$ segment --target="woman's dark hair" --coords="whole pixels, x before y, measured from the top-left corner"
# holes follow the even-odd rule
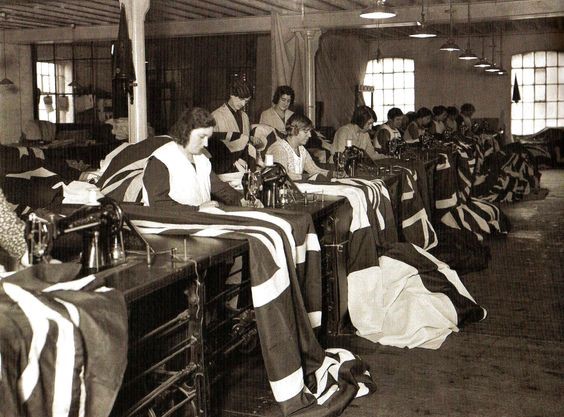
[[[361,128],[363,128],[370,119],[376,120],[372,117],[376,115],[375,114],[370,107],[366,106],[358,106],[354,111],[351,119],[351,123],[355,124]]]
[[[434,106],[432,110],[434,116],[439,116],[444,113],[447,112],[447,108],[446,107],[442,105],[437,105],[439,106]]]
[[[464,103],[461,107],[460,112],[463,113],[470,113],[475,112],[475,108],[473,104],[469,103]]]
[[[239,97],[240,99],[244,99],[252,97],[252,90],[247,82],[240,79],[236,79],[230,84],[229,95]]]
[[[197,107],[183,111],[179,118],[169,131],[169,135],[173,138],[173,140],[183,147],[186,146],[189,141],[191,132],[195,129],[213,127],[217,124],[215,120],[208,110]]]
[[[457,108],[454,106],[450,106],[448,107],[447,108],[447,113],[450,118],[458,116],[459,112]]]
[[[286,121],[286,131],[289,136],[296,136],[300,129],[313,128],[313,122],[306,116],[300,113],[295,113]]]
[[[430,116],[432,117],[433,114],[431,110],[425,107],[422,107],[417,110],[416,117],[418,119]]]
[[[295,93],[293,89],[290,86],[286,85],[281,85],[283,86],[278,86],[273,96],[272,100],[273,104],[277,104],[279,101],[282,95],[286,95],[290,96],[291,100],[290,101],[290,105],[293,105],[295,97]]]
[[[401,109],[400,109],[396,107],[392,107],[387,113],[387,118],[388,120],[392,120],[397,117],[399,116],[403,116],[404,115]]]

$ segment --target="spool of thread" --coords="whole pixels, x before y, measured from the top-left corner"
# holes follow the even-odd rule
[[[265,157],[265,165],[268,166],[272,166],[274,165],[274,161],[273,156],[272,154],[266,154]]]
[[[351,147],[353,146],[351,138],[350,140],[349,138],[346,142],[346,147]]]

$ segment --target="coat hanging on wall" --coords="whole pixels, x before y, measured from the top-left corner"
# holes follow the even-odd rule
[[[513,102],[518,103],[521,99],[519,87],[517,77],[515,74],[513,90],[512,99]]]
[[[117,41],[114,44],[112,70],[114,84],[117,88],[114,89],[114,94],[119,97],[114,97],[114,101],[120,102],[121,101],[126,102],[127,93],[129,95],[131,104],[133,104],[134,97],[133,94],[133,88],[136,77],[133,62],[131,41],[129,37],[127,24],[125,7],[122,5],[121,7]]]

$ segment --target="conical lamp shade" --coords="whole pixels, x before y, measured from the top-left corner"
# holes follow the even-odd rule
[[[477,68],[487,68],[491,66],[491,64],[484,58],[480,58],[479,61],[474,64],[474,67]]]
[[[478,58],[479,57],[470,50],[472,49],[466,49],[458,58],[458,59],[463,60],[477,60]]]
[[[450,52],[460,51],[461,49],[454,41],[453,39],[448,39],[446,43],[443,44],[440,48],[440,50]]]
[[[518,103],[521,99],[521,97],[517,77],[515,74],[514,83],[512,97],[512,101],[516,103]]]
[[[409,37],[422,39],[435,37],[438,35],[433,31],[428,29],[422,24],[423,25],[417,27],[416,31],[412,34],[408,35],[411,36]]]
[[[375,6],[366,9],[361,12],[360,17],[368,19],[385,19],[395,17],[396,13],[393,8],[385,4],[385,0],[377,0]]]

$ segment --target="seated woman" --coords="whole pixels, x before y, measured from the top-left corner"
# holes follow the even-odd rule
[[[457,119],[458,126],[460,133],[465,134],[466,132],[470,133],[472,128],[473,123],[472,118],[476,110],[473,104],[469,103],[464,103],[460,109],[460,113]]]
[[[0,259],[0,273],[5,266],[10,269],[16,259],[23,265],[28,265],[26,257],[27,251],[27,246],[24,236],[25,224],[19,219],[10,206],[0,188],[0,248],[13,260]]]
[[[459,116],[459,114],[458,109],[454,106],[451,106],[447,107],[447,116],[445,120],[445,130],[448,132],[457,132],[458,130],[458,124],[457,120]]]
[[[339,152],[343,152],[346,146],[348,140],[352,140],[352,145],[364,150],[369,157],[373,160],[385,158],[386,156],[377,152],[368,133],[372,126],[376,122],[374,112],[368,106],[359,106],[354,111],[351,122],[341,127],[336,131],[333,143],[333,153]]]
[[[285,85],[283,86],[278,86],[273,96],[272,102],[273,106],[261,113],[260,119],[259,123],[269,125],[281,133],[285,132],[285,127],[288,120],[295,113],[288,108],[293,104],[295,96],[294,90],[289,86]]]
[[[267,155],[272,155],[274,162],[280,163],[286,170],[289,176],[293,180],[301,180],[304,172],[311,176],[317,174],[327,175],[330,171],[318,167],[305,147],[311,135],[311,131],[313,127],[312,121],[304,115],[295,113],[288,120],[285,127],[287,134],[287,139],[278,139],[275,143],[271,145],[267,151]]]
[[[401,133],[399,129],[401,125],[404,118],[404,115],[401,109],[394,107],[388,111],[387,116],[388,119],[386,123],[382,124],[378,130],[376,139],[381,146],[384,151],[389,152],[389,147],[388,145],[391,139],[401,139]]]
[[[432,115],[431,110],[425,107],[423,107],[417,110],[415,120],[410,123],[407,128],[404,134],[404,139],[406,143],[410,144],[414,144],[419,142],[421,137],[425,132],[431,121]]]
[[[438,106],[434,106],[432,110],[433,112],[433,119],[431,124],[429,130],[432,134],[436,134],[441,135],[443,134],[446,128],[445,123],[447,116],[447,107],[440,105]]]
[[[172,207],[178,205],[186,205],[198,209],[210,207],[217,207],[219,203],[230,205],[241,205],[242,195],[226,183],[222,182],[211,169],[211,165],[205,148],[216,124],[215,120],[207,110],[198,107],[184,111],[169,133],[172,140],[156,149],[149,158],[143,173],[143,205],[154,207]]]

